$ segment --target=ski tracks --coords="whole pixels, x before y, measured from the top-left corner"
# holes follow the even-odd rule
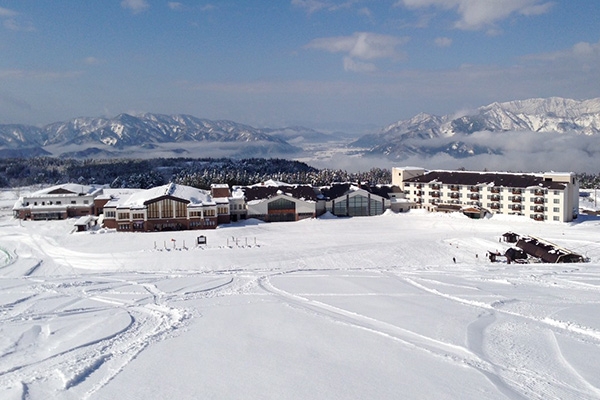
[[[467,331],[468,347],[493,367],[494,374],[486,376],[500,389],[506,393],[506,386],[497,384],[503,381],[513,387],[512,392],[522,393],[527,398],[546,399],[585,398],[600,398],[600,390],[583,378],[568,362],[561,352],[555,338],[555,334],[565,334],[578,340],[597,346],[600,342],[600,331],[569,322],[560,321],[549,317],[541,317],[507,309],[505,305],[518,300],[495,301],[490,304],[442,292],[437,289],[429,287],[415,278],[403,277],[404,281],[427,293],[482,310],[478,318],[469,325]],[[555,350],[554,354],[545,354],[544,350],[549,346],[538,346],[539,341],[551,341]],[[564,373],[571,378],[555,375],[556,363],[560,364]],[[485,333],[494,324],[495,334]],[[487,341],[493,341],[493,345],[485,346]],[[521,348],[516,348],[516,343],[521,343]],[[486,351],[487,347],[494,351]]]

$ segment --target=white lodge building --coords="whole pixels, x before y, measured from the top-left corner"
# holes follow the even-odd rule
[[[429,209],[435,211],[445,206],[470,207],[477,207],[491,213],[521,215],[540,221],[548,220],[552,221],[567,222],[577,218],[579,205],[579,187],[574,173],[511,173],[455,171],[427,171],[421,168],[392,168],[392,184],[397,185],[403,190],[407,197],[416,207]]]

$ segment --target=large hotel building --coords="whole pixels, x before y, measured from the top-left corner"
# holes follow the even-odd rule
[[[577,218],[579,205],[579,187],[574,173],[516,173],[428,170],[421,168],[406,167],[392,169],[392,184],[401,187],[407,198],[417,208],[425,208],[432,211],[459,208],[479,209],[483,213],[523,215],[538,221],[551,221],[568,222]]]

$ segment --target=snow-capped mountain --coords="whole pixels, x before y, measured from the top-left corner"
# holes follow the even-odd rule
[[[147,113],[135,116],[127,114],[121,114],[113,118],[97,118],[89,117],[75,118],[68,121],[53,123],[40,128],[26,125],[0,125],[0,147],[5,150],[45,149],[56,155],[69,151],[69,155],[100,153],[107,155],[142,149],[155,149],[175,144],[185,144],[183,149],[175,149],[176,152],[183,152],[192,145],[215,143],[229,144],[228,149],[233,149],[232,145],[239,145],[237,150],[243,154],[246,150],[251,154],[262,153],[290,154],[300,150],[284,140],[271,135],[264,130],[230,121],[215,121],[197,118],[189,115],[167,115]]]
[[[421,113],[410,119],[396,122],[384,128],[380,132],[363,136],[350,145],[357,147],[369,148],[369,154],[382,154],[392,158],[399,159],[416,154],[430,154],[446,153],[456,157],[465,157],[481,153],[498,154],[499,150],[482,143],[465,143],[463,139],[476,132],[511,132],[518,131],[536,133],[549,132],[584,135],[596,135],[600,133],[600,98],[582,101],[553,97],[553,98],[520,100],[502,103],[493,103],[461,116],[450,115],[438,116]]]

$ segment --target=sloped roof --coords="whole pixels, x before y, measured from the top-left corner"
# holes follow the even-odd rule
[[[171,183],[161,186],[136,192],[122,198],[115,198],[104,207],[117,205],[118,207],[137,208],[143,208],[148,202],[165,197],[173,197],[190,202],[189,205],[215,205],[209,192],[204,190],[195,188],[188,186]]]
[[[92,195],[102,191],[101,187],[92,186],[84,185],[73,183],[66,183],[64,184],[56,185],[37,191],[26,197],[35,197],[51,195],[63,196],[66,195],[77,195],[81,194],[86,195]]]
[[[307,201],[317,201],[317,194],[312,186],[308,185],[286,185],[282,186],[270,186],[256,185],[240,188],[244,193],[246,201],[269,199],[280,194],[285,194],[295,198]]]
[[[373,194],[389,200],[389,193],[401,192],[397,186],[388,186],[384,185],[376,186],[367,186],[369,185],[351,183],[345,182],[347,183],[337,183],[327,187],[320,188],[320,192],[328,201],[348,194],[353,191],[359,190],[363,190],[369,193]]]
[[[539,174],[525,174],[511,173],[489,172],[440,171],[430,171],[423,175],[407,179],[405,182],[426,183],[432,183],[437,182],[446,184],[467,185],[473,186],[476,185],[484,185],[523,188],[537,186],[552,189],[564,189],[567,184],[563,183],[550,181],[545,181],[543,175]]]

